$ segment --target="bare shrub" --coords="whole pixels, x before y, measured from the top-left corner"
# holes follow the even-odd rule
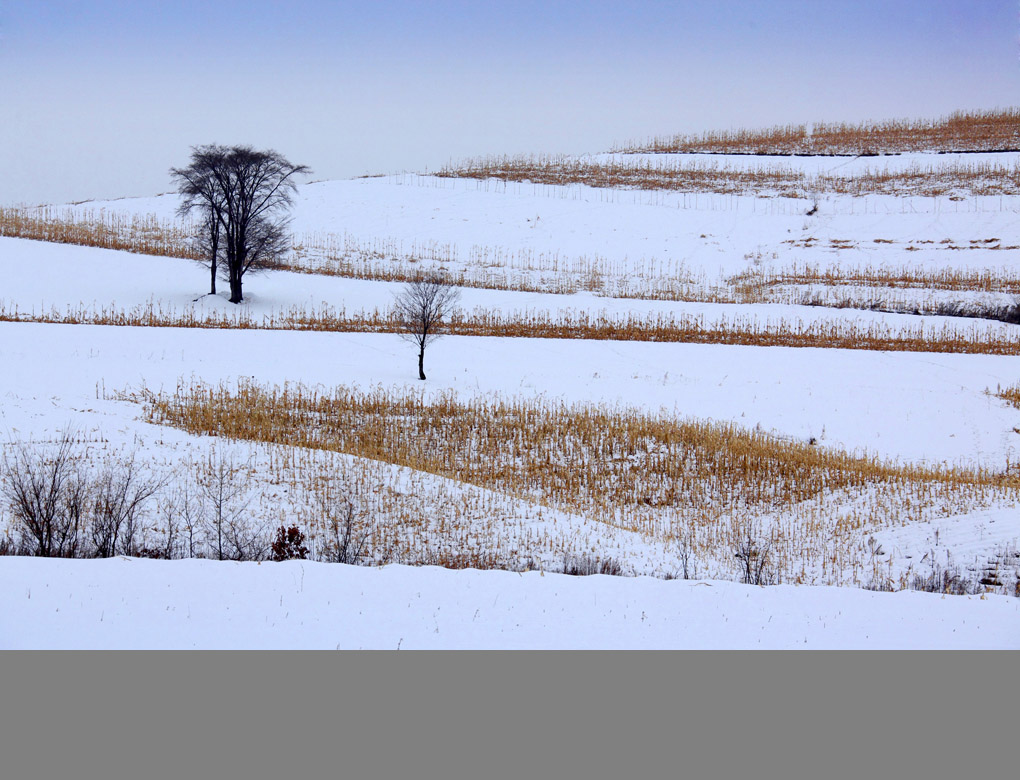
[[[586,555],[576,555],[568,553],[564,555],[563,573],[572,576],[588,576],[600,574],[612,576],[623,576],[623,571],[621,563],[612,557],[601,559]]]
[[[11,556],[18,555],[18,551],[16,542],[12,537],[2,514],[0,514],[0,528],[8,528],[0,538],[0,556]]]
[[[1020,295],[1013,295],[1011,303],[1004,306],[999,310],[999,315],[997,318],[1004,322],[1011,324],[1020,324]]]
[[[768,585],[774,582],[775,574],[771,559],[773,544],[771,539],[764,536],[759,528],[753,524],[747,524],[735,538],[732,544],[732,552],[740,565],[743,584]]]
[[[87,490],[80,465],[80,457],[76,451],[76,436],[73,428],[67,427],[61,433],[54,450],[47,452],[40,448],[33,448],[22,442],[14,443],[0,458],[0,492],[12,516],[19,549],[26,554],[44,557],[73,557],[78,554],[85,523]]]
[[[895,592],[897,589],[892,581],[888,578],[874,577],[867,583],[861,586],[863,589],[877,592]]]
[[[184,524],[179,509],[176,493],[170,493],[160,504],[157,511],[162,523],[159,529],[163,535],[161,543],[140,552],[141,557],[157,557],[165,559],[172,559],[182,557],[182,533]],[[151,550],[159,550],[159,555],[146,555]]]
[[[202,501],[200,495],[189,488],[188,484],[184,483],[175,493],[173,501],[179,515],[181,529],[182,551],[186,551],[186,558],[196,558],[196,538],[201,542],[207,522],[205,505]]]
[[[199,556],[206,542],[207,530],[206,507],[200,492],[187,478],[162,493],[157,512],[159,523],[154,529],[157,538],[139,552],[139,556],[167,559],[194,558]]]
[[[107,463],[92,483],[91,498],[92,517],[90,527],[94,556],[100,558],[111,557],[116,554],[137,555],[140,549],[138,538],[147,503],[165,485],[166,480],[141,471],[136,457],[133,453],[128,460],[117,463]]]
[[[137,548],[134,555],[140,558],[160,560],[167,560],[171,559],[165,547],[161,546],[144,545]]]
[[[952,595],[969,595],[983,592],[984,588],[978,583],[962,574],[958,567],[948,564],[944,567],[933,561],[928,575],[915,574],[910,581],[909,586],[911,590]]]
[[[226,543],[227,559],[235,561],[258,561],[265,560],[269,552],[271,545],[269,532],[264,522],[258,522],[249,517],[238,517],[228,521],[224,527],[223,537]]]
[[[332,491],[321,498],[319,508],[326,530],[326,541],[323,546],[321,556],[323,560],[336,563],[357,564],[364,554],[371,534],[371,523],[354,499],[346,491]]]

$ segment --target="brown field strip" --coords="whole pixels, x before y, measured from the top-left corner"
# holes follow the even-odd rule
[[[705,318],[668,315],[609,317],[601,315],[572,314],[554,317],[544,313],[520,313],[504,316],[478,311],[457,317],[442,327],[445,334],[459,336],[629,341],[756,346],[1007,355],[1020,355],[1020,336],[970,328],[920,326],[896,329],[877,322],[862,326],[851,322],[807,323],[760,323],[750,319],[734,318],[708,322]],[[401,327],[389,314],[377,312],[350,315],[327,307],[309,310],[295,307],[257,318],[243,312],[235,314],[164,311],[150,304],[129,310],[69,308],[64,311],[28,312],[0,306],[0,322],[11,322],[206,329],[275,330],[351,333],[398,333]]]

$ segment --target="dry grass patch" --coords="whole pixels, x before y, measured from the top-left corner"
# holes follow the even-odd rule
[[[756,268],[733,276],[726,280],[733,292],[735,300],[741,303],[773,303],[875,311],[890,313],[985,319],[1011,323],[1020,322],[1020,276],[1008,269],[994,270],[972,270],[953,268],[929,269],[912,267],[876,268],[869,266],[824,268],[814,265],[771,269]],[[958,297],[950,299],[944,293],[957,293]]]
[[[1020,151],[1020,109],[1008,108],[1003,110],[959,112],[935,120],[892,120],[879,122],[814,124],[809,134],[806,125],[788,125],[759,130],[738,130],[658,137],[642,144],[629,144],[615,150],[621,152],[684,153],[789,154],[861,155],[929,151]]]
[[[908,266],[878,268],[870,266],[824,268],[816,265],[795,265],[785,268],[753,271],[730,278],[731,285],[740,282],[744,276],[753,277],[759,284],[769,287],[797,285],[851,286],[902,289],[913,289],[946,291],[1020,294],[1020,274],[1010,269],[993,270],[985,269],[974,270],[955,268],[928,269]]]
[[[905,170],[871,170],[845,175],[825,174],[813,175],[781,166],[763,166],[756,168],[738,168],[722,165],[673,161],[665,162],[616,160],[600,162],[563,157],[492,157],[444,167],[435,175],[448,178],[495,179],[504,181],[556,185],[579,184],[599,188],[614,188],[736,195],[754,195],[814,199],[823,194],[861,196],[878,194],[922,197],[1020,195],[1020,166],[955,163],[937,166],[915,166]]]
[[[26,209],[0,207],[0,236],[110,249],[152,255],[196,259],[196,255],[192,247],[192,230],[190,226],[161,220],[152,215],[125,215],[116,213],[88,211],[79,213],[47,207]]]
[[[995,393],[996,397],[1000,398],[1016,408],[1020,408],[1020,385],[1017,385],[1004,388],[999,387]]]
[[[903,466],[723,425],[645,414],[622,408],[575,406],[542,400],[462,399],[447,395],[428,401],[419,395],[379,390],[364,392],[340,387],[328,393],[299,386],[264,387],[242,382],[237,388],[190,385],[168,394],[139,393],[122,397],[144,403],[148,421],[188,432],[272,444],[277,459],[305,464],[315,451],[351,454],[368,463],[393,464],[469,486],[465,493],[452,489],[447,501],[463,500],[458,514],[421,508],[422,516],[405,518],[431,544],[455,553],[460,547],[449,540],[476,538],[468,550],[478,566],[487,555],[505,567],[551,551],[541,532],[529,542],[493,496],[505,495],[534,506],[570,512],[595,522],[589,544],[600,553],[598,527],[635,532],[650,542],[672,545],[682,538],[688,554],[731,576],[740,576],[741,561],[734,553],[754,529],[770,547],[777,580],[864,584],[892,569],[891,559],[878,559],[865,538],[879,528],[918,522],[1017,497],[1017,478],[986,470]],[[402,532],[399,524],[386,525],[391,549]],[[404,483],[400,494],[414,493],[413,483]]]
[[[972,239],[968,241],[968,245],[958,245],[951,239],[943,239],[936,246],[934,241],[922,239],[907,242],[906,251],[918,251],[922,248],[916,244],[924,245],[928,249],[940,251],[958,251],[966,249],[978,249],[996,251],[1013,251],[1020,250],[1020,245],[1004,245],[998,237],[990,239]],[[781,242],[785,245],[797,248],[813,249],[819,246],[818,239],[811,237],[800,239],[791,239]],[[861,242],[852,240],[832,239],[830,243],[830,248],[840,250],[861,248]],[[875,238],[872,243],[882,245],[893,245],[898,243],[890,239]]]
[[[619,161],[597,162],[565,157],[518,156],[514,157],[495,157],[472,160],[458,166],[448,165],[435,175],[448,178],[495,179],[506,181],[558,185],[581,184],[594,187],[736,194],[758,191],[766,191],[795,196],[806,187],[807,177],[801,172],[776,166],[748,169],[706,164],[654,163],[650,161]]]
[[[683,302],[732,303],[803,303],[799,295],[778,293],[779,288],[811,285],[877,287],[1020,294],[1020,277],[1008,269],[975,271],[955,269],[879,268],[870,267],[826,269],[808,265],[768,271],[757,269],[722,280],[711,281],[702,273],[693,273],[682,260],[649,258],[614,260],[599,256],[568,256],[558,253],[475,245],[463,257],[453,245],[434,242],[412,243],[409,248],[392,241],[359,242],[347,234],[317,233],[300,236],[291,252],[267,266],[278,270],[365,280],[403,283],[438,274],[457,286],[510,291],[561,294],[588,292],[602,297]],[[155,218],[90,212],[83,215],[36,209],[0,209],[0,235],[191,259],[195,259],[190,225],[162,222]],[[957,244],[950,239],[918,242],[942,250],[982,249],[1013,250],[1020,248],[990,237]],[[784,244],[795,248],[814,249],[821,246],[817,238],[784,240]],[[859,243],[848,239],[830,239],[828,249],[859,249]],[[99,318],[104,321],[123,317],[108,311]],[[239,320],[236,325],[211,324],[207,326],[254,327]],[[168,316],[155,318],[162,324],[172,325]],[[882,245],[895,243],[890,239],[873,239]],[[862,302],[854,308],[875,308]]]
[[[1020,334],[977,328],[962,329],[950,325],[895,327],[884,323],[828,322],[766,322],[740,317],[709,321],[704,317],[666,314],[609,316],[604,313],[559,314],[520,312],[503,315],[477,309],[472,314],[456,314],[441,329],[444,334],[463,336],[572,339],[610,341],[634,341],[754,346],[1010,355],[1020,355]],[[293,307],[257,318],[246,312],[229,313],[165,310],[152,303],[129,310],[77,307],[38,313],[8,309],[0,302],[0,322],[24,322],[141,327],[160,327],[213,329],[282,330],[359,333],[400,333],[400,324],[391,313],[361,312],[351,315],[327,306],[316,309]]]

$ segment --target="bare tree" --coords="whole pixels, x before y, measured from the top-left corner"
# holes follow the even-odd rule
[[[0,458],[0,492],[5,500],[21,538],[21,548],[33,555],[44,557],[72,557],[76,555],[86,520],[86,506],[87,486],[83,477],[73,429],[65,428],[61,433],[55,450],[49,453],[21,442],[12,445]]]
[[[266,266],[287,248],[287,211],[292,204],[296,188],[295,177],[311,172],[307,166],[293,164],[274,150],[260,151],[247,146],[225,147],[213,144],[193,147],[191,164],[185,168],[172,168],[170,174],[182,197],[180,212],[185,215],[195,208],[202,210],[206,252],[211,269],[226,266],[224,274],[230,286],[230,302],[242,302],[242,279],[246,272]]]
[[[182,199],[178,212],[179,216],[188,216],[195,210],[200,212],[202,222],[196,245],[204,263],[210,268],[210,294],[215,296],[218,266],[222,251],[220,238],[222,227],[225,223],[225,202],[214,171],[221,162],[224,155],[224,149],[215,145],[206,145],[192,148],[192,163],[186,168],[171,168],[170,175]]]
[[[443,334],[439,330],[446,320],[451,316],[460,297],[460,291],[440,277],[430,276],[408,283],[405,290],[396,296],[394,312],[400,331],[400,336],[418,347],[418,367],[420,380],[426,379],[423,366],[426,347]]]
[[[210,269],[210,295],[216,295],[216,280],[221,257],[223,252],[220,239],[221,222],[217,215],[210,209],[204,216],[199,234],[195,243],[199,256],[203,258],[202,262]]]

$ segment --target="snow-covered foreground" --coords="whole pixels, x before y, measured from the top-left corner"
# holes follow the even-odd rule
[[[2,557],[0,567],[0,648],[108,648],[505,649],[826,648],[891,649],[1020,648],[1020,599],[992,595],[984,597],[943,596],[913,592],[877,593],[849,588],[780,586],[761,588],[720,581],[692,581],[467,570],[396,566],[369,568],[294,561],[280,564],[124,559],[79,562]]]

